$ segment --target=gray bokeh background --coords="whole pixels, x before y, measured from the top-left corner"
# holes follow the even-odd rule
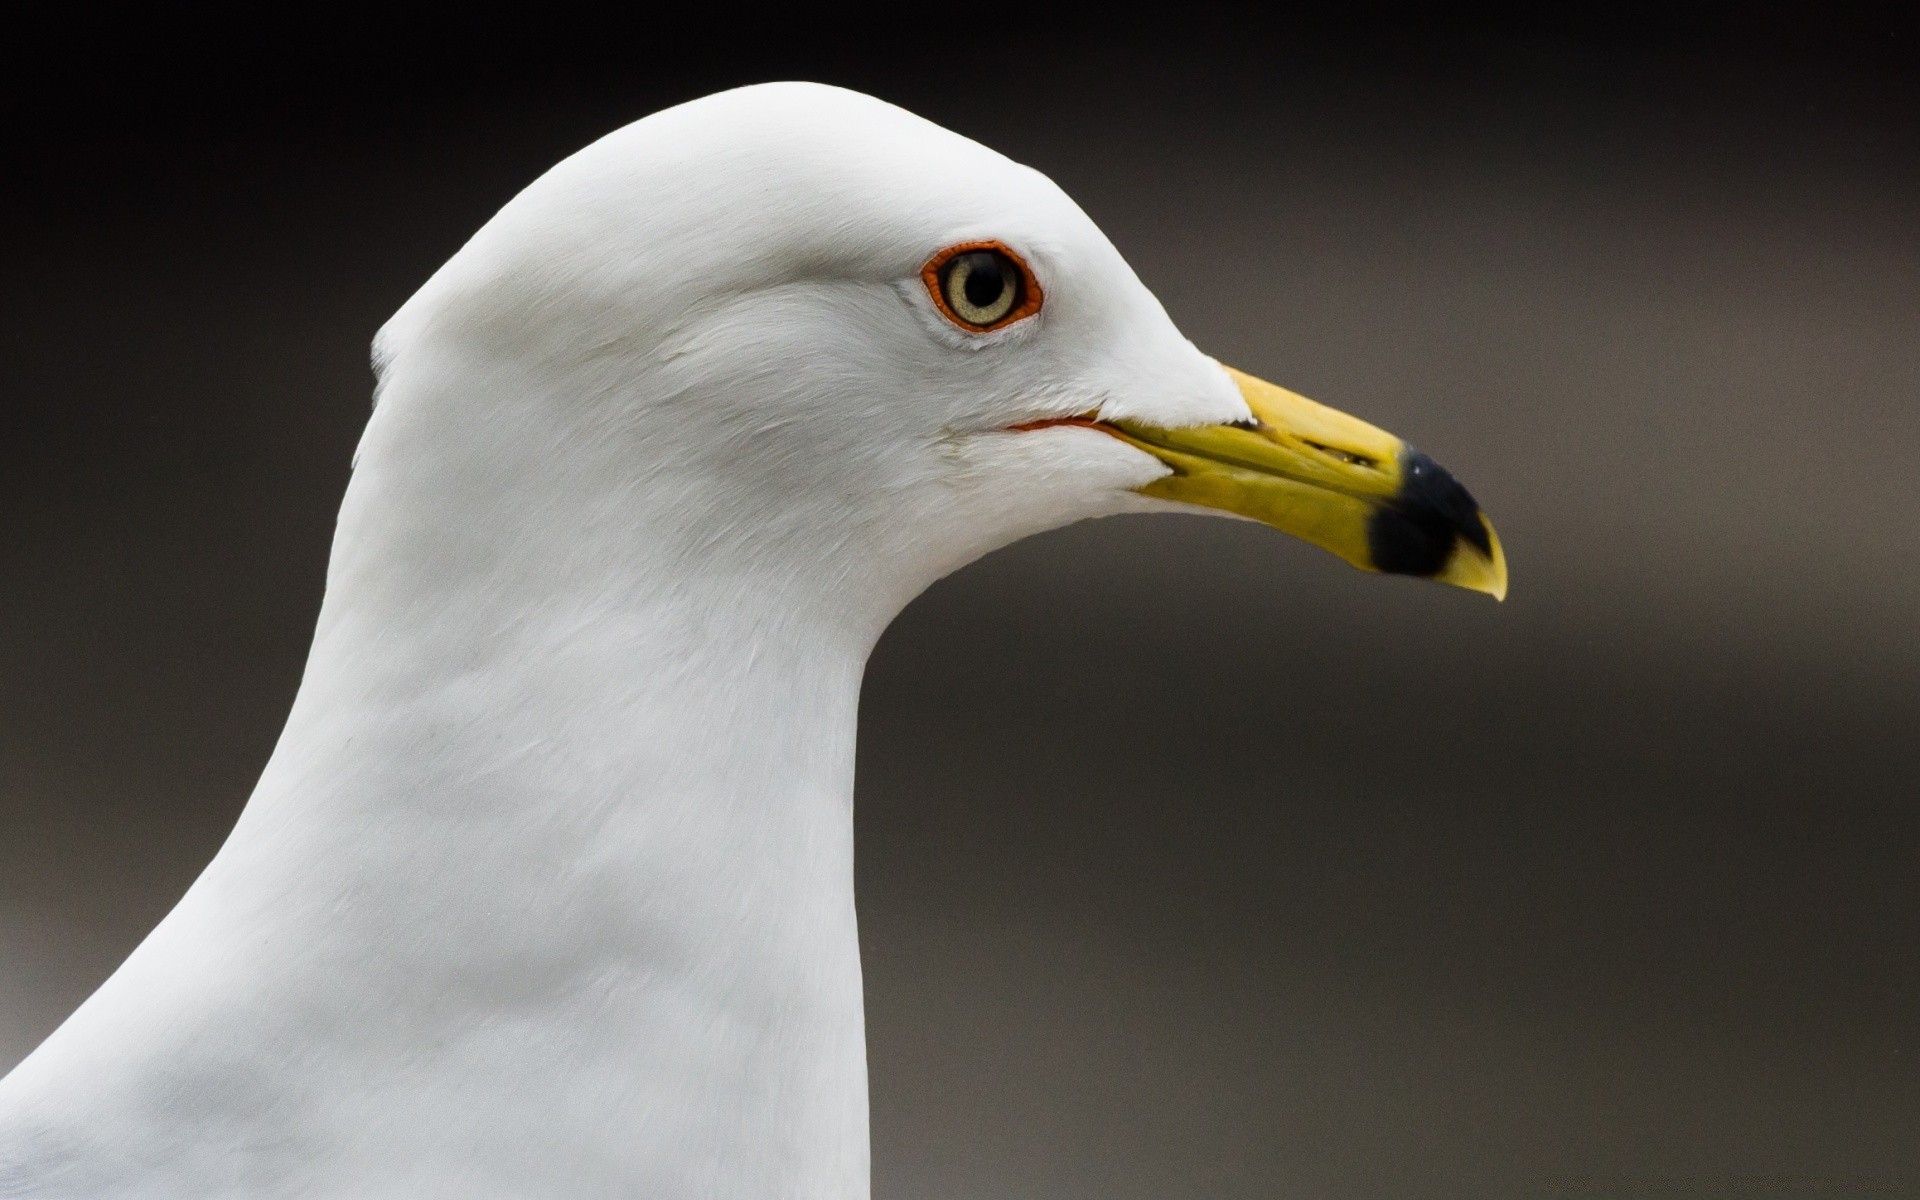
[[[380,56],[336,31],[240,61],[205,52],[187,81],[124,46],[131,67],[9,93],[8,118],[26,146],[0,212],[14,236],[0,278],[0,1065],[15,1063],[106,975],[192,881],[242,806],[296,687],[351,449],[369,405],[366,345],[380,322],[516,188],[589,138],[667,103],[758,78],[810,76],[872,89],[1048,172],[1098,219],[1187,333],[1214,355],[1399,431],[1457,472],[1497,520],[1513,564],[1509,603],[1363,574],[1255,526],[1196,518],[1132,518],[1067,529],[1003,551],[933,588],[886,635],[867,674],[859,765],[860,883],[870,1016],[877,1197],[1920,1196],[1920,571],[1914,516],[1920,437],[1920,165],[1906,27],[1692,24],[1425,25],[1385,35],[1360,20],[1246,33],[1217,12],[1181,33],[1058,23],[951,54],[937,29],[806,21],[741,42],[722,19],[633,37],[507,38]]]

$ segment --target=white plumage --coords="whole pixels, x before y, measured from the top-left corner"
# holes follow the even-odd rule
[[[1192,503],[1275,523],[1358,564],[1504,594],[1506,568],[1491,527],[1452,477],[1387,433],[1217,364],[1189,344],[1087,216],[1042,175],[888,105],[838,89],[784,83],[729,92],[648,117],[565,160],[508,204],[395,315],[376,340],[379,392],[340,514],[311,656],[284,733],[229,841],[175,909],[94,996],[0,1085],[0,1196],[204,1200],[215,1197],[604,1197],[859,1200],[868,1193],[867,1089],[852,863],[854,727],[863,663],[888,621],[928,583],[998,545],[1087,516]]]
[[[0,1085],[0,1195],[43,1197],[864,1197],[868,1173],[865,1057],[853,893],[851,803],[856,697],[866,654],[890,618],[927,583],[997,545],[1074,519],[1157,504],[1130,491],[1168,468],[1122,441],[1080,428],[1003,432],[1010,425],[1091,410],[1173,424],[1244,418],[1247,407],[1218,367],[1183,339],[1097,228],[1045,177],[888,105],[825,86],[767,85],[712,97],[640,120],[567,159],[515,198],[402,308],[378,337],[379,395],[342,508],[312,653],[287,727],[232,837],[178,906],[94,996]],[[931,251],[982,236],[1018,245],[1047,289],[1044,313],[997,334],[970,336],[939,317],[917,277]]]

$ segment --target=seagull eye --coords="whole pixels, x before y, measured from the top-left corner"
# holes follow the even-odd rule
[[[1039,311],[1041,292],[1028,267],[1010,250],[996,241],[952,246],[936,255],[923,270],[923,279],[936,305],[945,317],[970,332],[983,332],[1002,327]]]
[[[944,271],[943,293],[950,307],[967,323],[982,327],[991,326],[1011,311],[1018,297],[1020,280],[1008,257],[992,251],[974,251],[955,256]]]

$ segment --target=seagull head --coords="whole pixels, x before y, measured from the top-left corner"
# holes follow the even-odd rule
[[[1254,518],[1368,570],[1425,577],[1503,597],[1507,566],[1494,531],[1466,490],[1432,460],[1383,430],[1219,363],[1191,344],[1091,219],[1045,175],[896,107],[855,93],[813,84],[768,84],[716,95],[644,118],[565,160],[506,205],[390,322],[375,345],[383,398],[362,448],[362,471],[383,451],[472,523],[558,541],[599,528],[650,530],[655,550],[739,573],[755,562],[888,596],[883,619],[933,579],[1000,545],[1069,521],[1123,511],[1179,509]]]
[[[786,84],[741,89],[648,116],[566,159],[511,200],[402,307],[376,339],[377,398],[342,506],[312,652],[284,734],[231,838],[158,932],[0,1091],[0,1185],[8,1194],[224,1196],[242,1176],[270,1194],[866,1196],[868,1094],[853,875],[854,738],[862,667],[886,622],[932,580],[1001,544],[1081,518],[1156,508],[1218,513],[1269,523],[1369,570],[1424,576],[1499,596],[1507,584],[1500,544],[1469,494],[1432,461],[1381,430],[1217,363],[1189,342],[1090,219],[1045,176],[885,103],[828,87]]]

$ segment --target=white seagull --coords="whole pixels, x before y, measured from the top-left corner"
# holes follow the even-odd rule
[[[230,838],[180,902],[102,987],[0,1085],[0,1196],[155,1199],[432,1197],[860,1200],[869,1194],[868,1099],[851,836],[856,702],[866,656],[889,621],[929,583],[997,546],[1079,519],[1125,511],[1205,509],[1262,520],[1373,570],[1426,576],[1499,596],[1507,583],[1500,543],[1468,494],[1433,462],[1377,428],[1221,365],[1192,346],[1087,215],[1042,174],[888,104],[828,86],[777,83],[727,92],[654,114],[570,156],[509,202],[386,324],[376,340],[377,398],[341,509],[309,662],[282,736]]]

